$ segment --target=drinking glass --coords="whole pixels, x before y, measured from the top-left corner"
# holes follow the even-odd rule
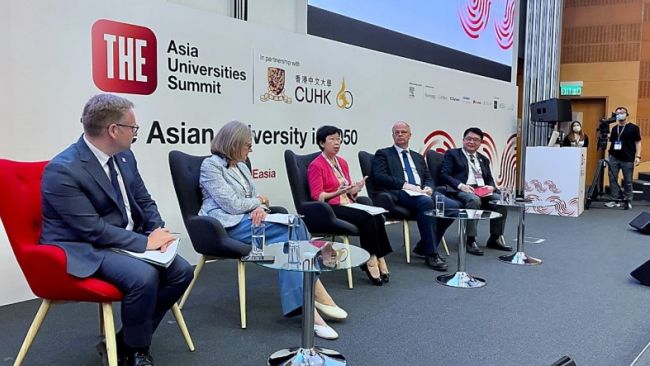
[[[436,196],[435,199],[435,210],[436,216],[444,216],[445,205],[444,202],[444,198],[440,196]]]
[[[263,221],[259,225],[251,224],[252,236],[251,250],[250,255],[253,256],[262,256],[264,248],[265,240],[265,225]]]

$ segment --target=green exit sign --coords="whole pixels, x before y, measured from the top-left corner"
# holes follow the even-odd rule
[[[582,93],[583,83],[581,82],[561,82],[560,85],[560,95],[563,96],[580,96]]]

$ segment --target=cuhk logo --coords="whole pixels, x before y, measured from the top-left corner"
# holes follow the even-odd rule
[[[91,33],[92,44],[93,79],[96,86],[103,91],[148,95],[154,92],[157,86],[157,42],[154,33],[149,29],[145,27],[102,19],[97,21],[93,24]]]

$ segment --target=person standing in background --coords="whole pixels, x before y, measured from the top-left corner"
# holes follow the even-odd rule
[[[611,128],[609,142],[609,155],[608,159],[609,165],[610,192],[612,199],[619,199],[621,195],[619,184],[611,184],[611,182],[618,182],[619,171],[623,173],[623,179],[622,184],[624,192],[622,198],[626,199],[628,208],[632,207],[631,202],[633,198],[632,183],[632,179],[634,167],[639,165],[641,157],[641,137],[639,127],[628,120],[629,114],[626,107],[618,107],[615,111],[616,119],[618,123]],[[613,207],[618,205],[616,202],[612,201],[605,204],[609,207]]]
[[[569,132],[564,138],[562,143],[562,147],[582,147],[587,148],[589,143],[588,137],[582,129],[582,124],[578,121],[573,121]]]

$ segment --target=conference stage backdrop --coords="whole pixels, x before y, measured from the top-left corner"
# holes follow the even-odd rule
[[[47,160],[78,139],[82,130],[79,119],[83,105],[90,96],[102,92],[117,93],[133,100],[140,131],[133,148],[143,177],[169,228],[184,231],[168,168],[167,155],[170,150],[207,155],[211,138],[226,121],[239,120],[252,126],[254,145],[251,157],[257,189],[271,198],[271,203],[294,210],[283,162],[285,148],[300,153],[316,152],[315,129],[324,124],[334,124],[343,130],[342,156],[349,161],[353,180],[361,179],[357,158],[358,150],[372,151],[392,144],[390,128],[397,121],[408,121],[413,131],[412,148],[424,152],[429,149],[441,151],[460,146],[464,128],[479,126],[488,134],[482,150],[489,158],[501,184],[514,185],[516,109],[516,87],[512,84],[450,70],[310,36],[288,33],[160,0],[102,2],[98,1],[45,0],[26,2],[13,0],[0,3],[0,40],[4,50],[0,63],[1,107],[4,113],[0,138],[0,157],[18,160]],[[0,234],[0,305],[31,297],[2,230]],[[185,234],[180,252],[191,260],[197,259]]]

